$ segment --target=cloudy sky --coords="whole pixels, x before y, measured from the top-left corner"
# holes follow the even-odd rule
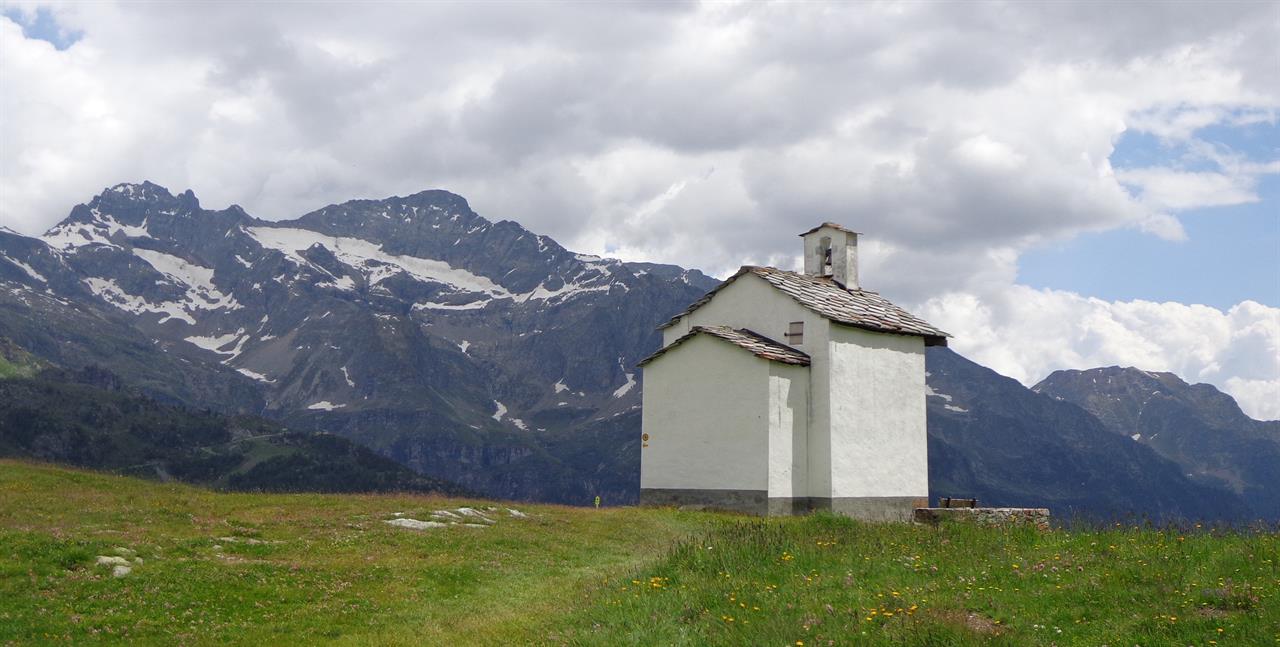
[[[208,207],[237,203],[263,219],[290,218],[333,202],[443,188],[459,193],[490,220],[512,219],[577,251],[680,264],[723,276],[745,262],[795,267],[799,232],[823,219],[864,231],[863,282],[954,333],[953,348],[1029,385],[1056,369],[1118,364],[1172,372],[1225,389],[1255,418],[1280,416],[1280,3],[1168,3],[516,4],[64,4],[0,3],[0,223],[25,233],[38,234],[105,186],[147,178],[177,191],[191,187]]]

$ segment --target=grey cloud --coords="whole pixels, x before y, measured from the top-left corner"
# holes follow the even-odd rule
[[[886,270],[886,276],[922,276],[912,295],[983,278],[992,264],[982,261],[965,270],[944,259],[950,250],[1013,249],[1086,230],[1135,225],[1149,215],[1116,181],[1100,176],[1113,139],[1133,112],[1209,101],[1195,94],[1200,76],[1239,84],[1233,96],[1211,97],[1216,104],[1276,110],[1273,27],[1256,5],[850,4],[546,4],[374,4],[267,4],[250,11],[224,5],[71,5],[57,15],[86,36],[76,47],[22,73],[71,72],[115,82],[81,92],[104,101],[122,121],[115,139],[93,120],[45,120],[37,111],[15,113],[15,125],[6,127],[0,212],[36,231],[64,215],[69,205],[116,181],[149,178],[196,190],[209,204],[237,202],[266,217],[286,217],[353,196],[374,197],[434,187],[459,191],[488,217],[513,219],[572,243],[722,271],[745,261],[784,260],[794,255],[793,234],[817,219],[845,220],[894,247],[926,250],[911,271]],[[1193,46],[1213,52],[1204,70],[1160,68],[1159,57]],[[55,181],[31,182],[50,153],[65,172]],[[16,130],[65,129],[37,146],[14,134]],[[227,101],[246,112],[240,121],[211,114]],[[98,158],[75,154],[72,146],[111,147]],[[988,149],[989,160],[966,157],[965,146]],[[1139,75],[1129,69],[1134,63],[1158,66]],[[77,58],[76,49],[97,48],[98,56]]]

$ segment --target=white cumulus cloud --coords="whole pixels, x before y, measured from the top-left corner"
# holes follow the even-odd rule
[[[239,203],[256,216],[276,220],[356,197],[382,197],[438,187],[458,192],[490,219],[513,219],[578,251],[698,267],[722,275],[746,262],[795,267],[797,232],[831,219],[865,232],[865,283],[905,303],[922,303],[958,336],[955,346],[1026,382],[1057,368],[1124,362],[1213,382],[1237,395],[1257,415],[1276,415],[1266,402],[1280,369],[1255,355],[1274,346],[1274,311],[1245,302],[1228,311],[1179,304],[1111,303],[1016,286],[1017,259],[1028,248],[1086,233],[1131,227],[1172,241],[1187,237],[1178,215],[1189,208],[1257,202],[1259,177],[1280,172],[1280,164],[1200,141],[1200,129],[1272,123],[1280,112],[1279,22],[1270,3],[487,3],[263,3],[5,3],[0,23],[0,225],[38,234],[106,185],[148,179],[177,190],[191,188],[209,206]],[[1192,153],[1134,168],[1112,168],[1116,143],[1134,133]],[[39,5],[79,41],[62,50],[21,30]]]
[[[950,346],[965,356],[1031,386],[1057,369],[1119,365],[1174,373],[1189,381],[1209,383],[1235,397],[1247,415],[1260,419],[1280,419],[1280,309],[1246,301],[1224,311],[1209,306],[1144,301],[1110,302],[1066,292],[1013,285],[1002,291],[983,295],[955,292],[930,299],[919,310],[927,319],[956,335]]]

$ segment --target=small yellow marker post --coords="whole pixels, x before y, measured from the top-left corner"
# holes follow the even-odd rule
[[[601,503],[601,498],[598,494],[594,499],[594,504],[597,509],[600,507]]]

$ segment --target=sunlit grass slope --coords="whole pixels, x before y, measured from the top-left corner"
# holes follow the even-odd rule
[[[1115,529],[1075,532],[947,526],[868,525],[825,516],[768,521],[666,510],[514,506],[530,518],[513,517],[502,504],[407,495],[288,495],[228,494],[32,464],[0,461],[0,644],[115,642],[163,644],[630,644],[819,645],[836,644],[1251,645],[1280,643],[1280,540],[1275,533]],[[431,511],[493,505],[488,527],[453,526],[416,530],[385,524],[397,516],[428,521]],[[123,555],[131,559],[131,573],[118,578],[95,558]]]
[[[327,640],[350,643],[426,644],[503,642],[508,637],[536,639],[551,630],[566,610],[583,604],[593,582],[633,569],[662,554],[673,539],[706,524],[707,515],[624,509],[589,510],[536,506],[513,506],[531,517],[518,520],[501,508],[492,527],[455,526],[416,531],[383,523],[397,514],[426,521],[433,510],[485,503],[410,495],[309,495],[231,494],[39,465],[0,461],[0,643],[114,641],[169,643],[299,644]],[[126,577],[112,578],[110,566],[95,566],[96,556],[115,556],[121,547],[143,559]]]
[[[1190,533],[1122,528],[1076,532],[985,528],[961,523],[935,528],[900,525],[869,525],[827,515],[782,523],[721,522],[697,538],[679,542],[657,562],[597,592],[587,608],[573,611],[574,636],[599,644],[843,645],[852,644],[958,645],[1256,645],[1280,643],[1280,537],[1273,533],[1199,531]]]

